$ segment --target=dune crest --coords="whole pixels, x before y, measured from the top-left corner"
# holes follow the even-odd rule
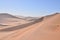
[[[13,31],[15,30],[8,32],[0,32],[0,36],[1,34],[0,39],[1,40],[60,40],[60,14],[59,13],[55,13],[57,14],[54,14],[42,17],[43,18],[37,19],[37,20],[32,22],[33,24],[28,26],[29,27],[26,27],[22,29],[17,30]],[[4,36],[1,35],[5,35],[3,33],[9,34]],[[43,19],[42,21],[40,20]],[[17,25],[16,27],[18,27]],[[12,26],[12,28],[13,28],[13,27]],[[14,26],[14,28],[15,28],[15,27]],[[1,37],[1,36],[2,36],[3,37]],[[31,23],[31,22],[30,22],[30,23]]]

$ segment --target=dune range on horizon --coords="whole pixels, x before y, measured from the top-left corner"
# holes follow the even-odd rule
[[[28,18],[30,17],[24,18],[26,17],[22,18],[18,17],[10,15],[11,14],[0,14],[0,40],[60,40],[60,13],[56,13],[54,14],[53,14],[41,17],[37,18],[32,17]]]

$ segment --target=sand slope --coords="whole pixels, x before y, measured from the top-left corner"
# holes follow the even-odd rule
[[[0,15],[0,29],[5,28],[7,28],[20,25],[25,24],[30,22],[26,20],[21,19],[23,18],[18,18],[18,17],[5,13],[7,14],[3,13],[1,14]]]
[[[0,36],[0,40],[60,40],[60,14],[56,14],[50,17],[47,17],[47,19],[44,18],[44,17],[42,18],[43,19],[42,22],[41,19],[38,19],[37,21],[34,22],[32,22],[33,24],[30,23],[28,26],[28,27],[26,27],[27,25],[25,26],[25,28],[22,28],[22,29],[16,29],[16,30],[15,29],[11,31],[7,31],[5,28],[4,30],[0,30],[0,34],[1,36]],[[3,35],[5,34],[5,36],[2,36]],[[18,28],[19,26],[17,26]],[[6,30],[5,32],[4,30]],[[40,21],[39,21],[40,20]],[[15,27],[14,28],[15,28]],[[5,33],[6,33],[6,34]],[[7,35],[6,35],[7,34]]]

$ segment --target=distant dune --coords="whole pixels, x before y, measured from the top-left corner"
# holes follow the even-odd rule
[[[6,22],[3,22],[4,24],[8,24],[9,26],[7,26],[6,28],[3,27],[3,28],[0,28],[0,40],[60,40],[60,13],[56,13],[51,15],[44,16],[37,19],[33,18],[34,20],[32,21],[32,18],[30,17],[30,20],[29,17],[28,18],[29,20],[25,20],[25,19],[16,19],[15,17],[14,18],[9,18],[9,20],[11,19],[11,21],[9,21],[7,22],[6,20],[8,20],[8,19],[5,20]],[[17,20],[17,23],[16,24],[14,20]],[[14,22],[12,22],[12,19]],[[2,22],[0,22],[2,24]],[[10,23],[11,25],[9,25]],[[11,23],[13,23],[11,24]],[[12,25],[12,24],[14,24]]]
[[[22,18],[17,17],[9,14],[7,13],[0,13],[0,27],[5,27],[4,28],[6,27],[15,26],[23,24],[30,22],[30,21],[25,20]],[[4,26],[4,25],[5,25],[6,26]],[[0,29],[1,29],[2,28],[0,28]]]
[[[18,18],[18,17],[10,15],[11,14],[5,13],[0,13],[0,18]]]

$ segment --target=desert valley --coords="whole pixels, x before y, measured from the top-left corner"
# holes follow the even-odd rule
[[[28,17],[18,16],[14,16],[7,13],[3,13],[1,14],[0,12],[0,40],[60,40],[60,13],[53,13],[55,14],[48,15],[41,17]]]

